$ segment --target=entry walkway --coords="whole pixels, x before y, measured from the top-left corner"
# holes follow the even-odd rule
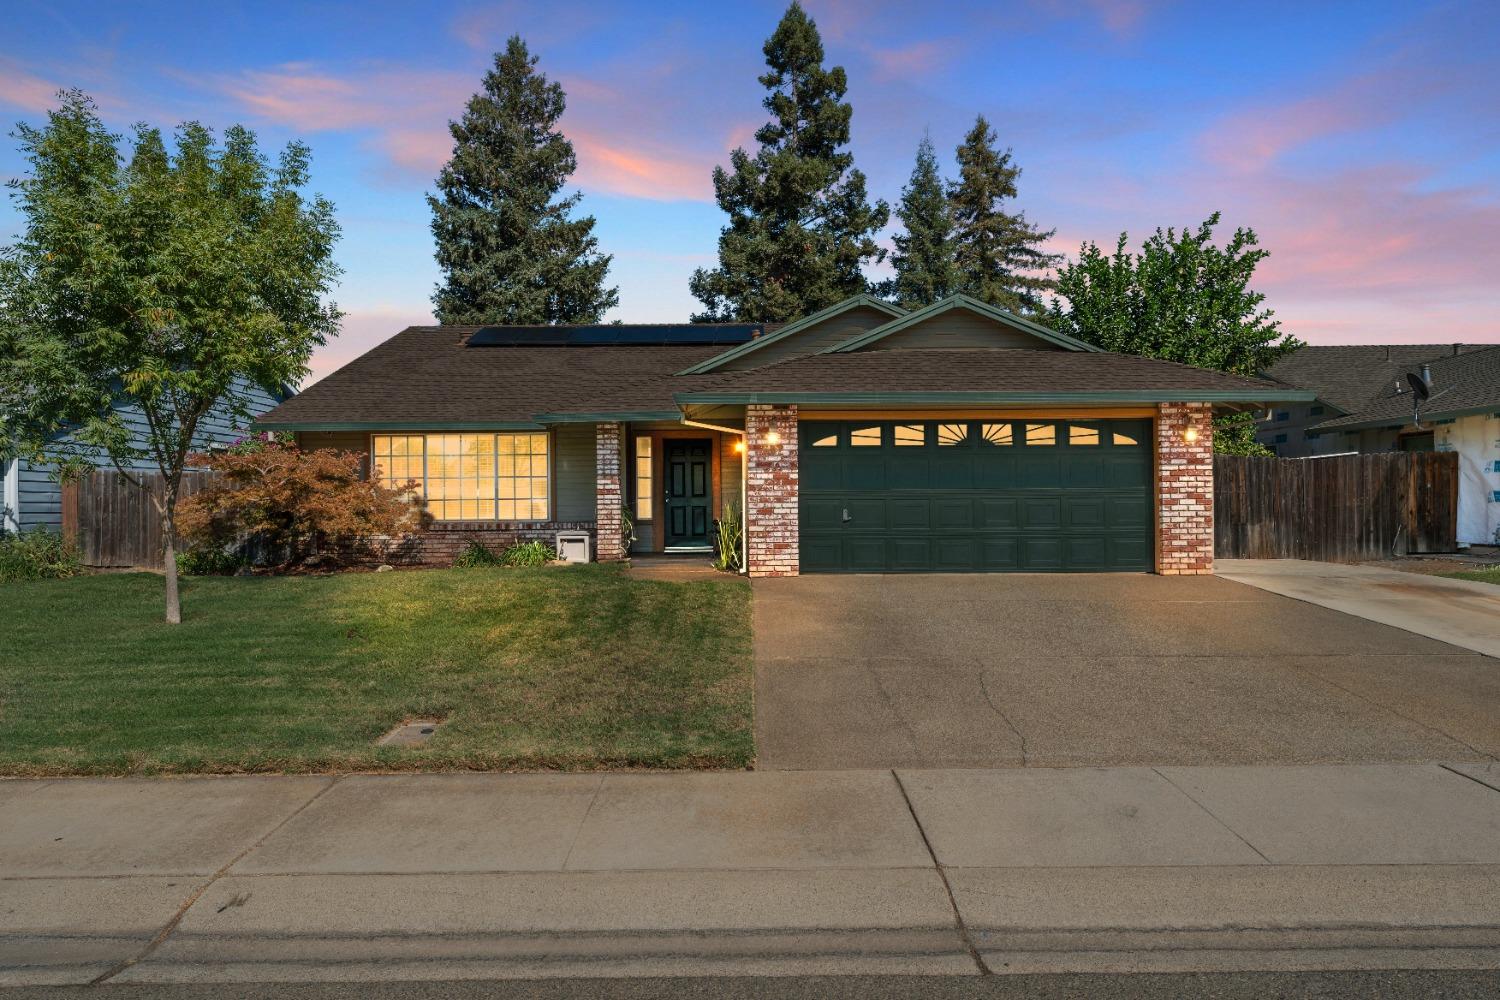
[[[1500,657],[1500,588],[1492,584],[1411,573],[1374,566],[1346,565],[1300,560],[1223,560],[1216,561],[1216,572],[1220,576],[1270,592],[1390,626],[1493,657]]]
[[[1500,769],[1492,763],[1439,765],[692,773],[253,777],[0,782],[0,984],[446,979],[592,975],[927,974],[1134,970],[1500,967]]]

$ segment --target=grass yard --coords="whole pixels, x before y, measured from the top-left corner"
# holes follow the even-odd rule
[[[417,769],[740,768],[753,761],[750,592],[743,580],[646,581],[609,565],[528,569],[435,570],[314,577],[186,579],[183,625],[167,626],[161,620],[161,578],[144,573],[0,585],[4,652],[0,659],[0,773],[13,775]],[[377,748],[372,741],[407,718],[447,718],[429,746],[418,749]]]
[[[1450,578],[1468,580],[1500,585],[1500,567],[1490,567],[1471,571],[1452,572],[1441,574]]]

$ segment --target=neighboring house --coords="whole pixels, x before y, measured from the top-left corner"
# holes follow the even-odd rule
[[[715,517],[727,502],[745,511],[748,572],[756,577],[821,572],[1026,571],[1212,572],[1212,414],[1314,399],[1312,392],[1167,362],[1108,353],[962,295],[910,313],[861,295],[779,329],[761,324],[573,327],[412,327],[267,413],[256,428],[294,432],[305,447],[337,447],[365,453],[388,481],[419,480],[436,523],[422,540],[428,561],[450,560],[471,538],[497,545],[572,529],[593,532],[600,560],[623,558],[622,509],[631,507],[638,552],[709,551]]]
[[[1484,349],[1495,345],[1423,344],[1415,345],[1362,345],[1306,346],[1281,359],[1264,374],[1291,387],[1313,391],[1318,397],[1309,403],[1288,403],[1268,409],[1257,428],[1257,440],[1280,457],[1299,457],[1358,452],[1363,453],[1431,448],[1431,437],[1410,427],[1410,421],[1400,426],[1365,427],[1331,430],[1317,427],[1331,419],[1363,411],[1382,398],[1392,394],[1397,383],[1404,385],[1407,372],[1419,372],[1421,365],[1466,352]]]
[[[1459,453],[1458,540],[1460,544],[1500,545],[1500,345],[1454,345],[1440,356],[1419,357],[1412,348],[1390,348],[1394,352],[1411,351],[1410,361],[1382,374],[1382,387],[1363,403],[1350,398],[1347,406],[1308,425],[1307,432],[1341,443],[1334,451],[1438,450]],[[1406,374],[1422,375],[1425,370],[1430,382],[1431,400],[1421,405],[1414,423],[1413,395]],[[1305,374],[1298,376],[1279,365],[1272,371],[1279,379],[1318,393],[1320,399],[1327,399],[1326,390]],[[1311,351],[1328,352],[1350,350],[1338,348],[1305,348],[1291,359]]]
[[[3,465],[3,491],[0,495],[5,530],[22,530],[40,526],[58,529],[62,523],[62,490],[53,465],[47,462],[38,463],[23,459],[13,459]],[[200,422],[194,446],[205,450],[217,445],[227,445],[249,433],[240,420],[225,409],[209,412]],[[266,412],[292,395],[294,391],[286,386],[274,394],[244,382],[242,390],[251,401],[250,410],[256,415]],[[138,409],[130,406],[120,406],[125,423],[134,431],[134,444],[145,447],[147,431],[144,418]],[[156,471],[155,463],[146,459],[125,466],[133,470]],[[114,468],[106,459],[98,463],[100,468]]]

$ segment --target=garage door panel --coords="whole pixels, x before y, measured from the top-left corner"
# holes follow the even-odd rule
[[[930,540],[922,537],[897,537],[890,540],[890,568],[895,571],[919,571],[929,569],[933,563]]]
[[[941,571],[956,572],[972,571],[978,568],[977,563],[978,549],[976,544],[977,539],[970,537],[957,538],[951,537],[946,538],[940,537],[934,540],[933,549],[933,566]]]
[[[886,481],[892,490],[912,489],[927,489],[932,479],[930,461],[919,453],[911,455],[919,449],[896,449],[894,454],[886,461]]]
[[[862,532],[888,530],[887,509],[888,501],[881,498],[847,498],[843,506],[848,512],[851,519],[848,523],[852,529]],[[842,521],[842,510],[839,519]]]
[[[880,572],[887,569],[887,541],[884,537],[874,536],[854,536],[845,540],[844,553],[847,568],[855,571]]]
[[[980,569],[992,571],[1001,570],[1013,570],[1019,568],[1019,539],[1014,537],[982,537],[978,541],[980,557]]]
[[[1099,569],[1109,565],[1108,537],[1103,536],[1073,535],[1064,539],[1065,566],[1071,569]]]
[[[1029,529],[1036,528],[1055,528],[1062,523],[1061,497],[1052,496],[1050,497],[1026,497],[1021,500],[1022,526]]]
[[[1107,501],[1105,497],[1099,496],[1065,494],[1060,498],[1062,505],[1064,526],[1072,528],[1104,528],[1107,520]]]
[[[842,504],[838,500],[830,499],[808,498],[804,497],[799,504],[800,527],[803,532],[819,532],[838,529],[841,521]]]
[[[1028,570],[1046,570],[1061,569],[1063,565],[1061,540],[1054,536],[1037,536],[1021,538],[1021,568]]]
[[[1151,510],[1149,502],[1144,496],[1112,495],[1107,498],[1107,523],[1110,528],[1128,529],[1132,528],[1147,529],[1151,524]]]
[[[933,530],[938,532],[957,531],[969,531],[973,529],[974,503],[970,497],[936,498],[931,502]]]
[[[1072,447],[1062,464],[1063,472],[1063,487],[1069,489],[1098,489],[1106,486],[1108,478],[1106,459],[1099,453],[1097,448],[1090,448],[1086,454],[1080,454],[1081,448]]]
[[[1013,529],[1020,526],[1019,501],[1016,497],[983,497],[976,501],[977,513],[977,526],[982,529]]]
[[[893,421],[858,423],[877,444],[853,446],[849,423],[804,421],[802,431],[802,566],[806,571],[887,572],[1058,571],[1147,570],[1153,558],[1153,516],[1148,422],[1100,420],[1075,424],[1065,421],[1030,423],[1019,421],[993,425],[1012,433],[983,438],[984,421],[949,422],[964,432],[941,433],[940,421],[922,421],[924,444],[897,433]],[[835,441],[834,447],[811,447],[815,440]]]
[[[843,489],[847,491],[882,491],[888,488],[885,475],[886,461],[879,455],[851,455],[844,459],[844,477]]]
[[[899,532],[925,532],[931,530],[931,501],[925,498],[919,499],[903,499],[889,500],[887,507],[889,514],[889,523],[892,530]]]

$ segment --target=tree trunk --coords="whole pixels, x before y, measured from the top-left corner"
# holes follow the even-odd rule
[[[172,624],[180,624],[181,620],[178,573],[175,557],[175,515],[176,485],[169,480],[165,487],[161,511],[164,546],[165,594],[165,620]]]

